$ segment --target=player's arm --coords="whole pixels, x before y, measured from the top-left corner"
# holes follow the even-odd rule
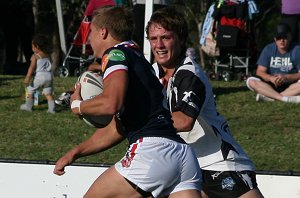
[[[69,151],[57,161],[53,173],[59,175],[63,175],[65,172],[65,167],[71,164],[77,159],[81,157],[94,154],[108,149],[121,142],[124,138],[122,135],[122,130],[118,127],[117,123],[117,119],[112,119],[111,123],[107,126],[104,128],[97,129],[93,135],[88,139],[75,147]]]
[[[178,72],[175,79],[173,86],[177,89],[176,103],[171,104],[173,105],[172,110],[172,118],[174,127],[177,129],[177,132],[188,132],[192,130],[194,126],[196,120],[199,114],[203,104],[205,100],[206,88],[203,82],[196,76],[191,72],[182,70]]]
[[[27,84],[30,82],[30,79],[32,75],[36,68],[37,60],[37,59],[36,55],[32,55],[31,60],[31,62],[27,72],[26,76],[24,80],[24,83]]]
[[[127,71],[123,70],[119,70],[112,73],[104,79],[104,84],[103,92],[97,96],[92,99],[83,101],[80,103],[80,107],[72,108],[73,113],[78,115],[80,114],[97,116],[104,115],[113,115],[119,111],[122,108],[127,88],[128,78]],[[80,100],[80,86],[76,86],[75,91],[71,98],[71,103],[75,100]]]
[[[172,118],[174,127],[177,129],[177,132],[187,132],[191,131],[194,125],[196,119],[193,118],[187,115],[180,111],[177,111],[172,113]]]

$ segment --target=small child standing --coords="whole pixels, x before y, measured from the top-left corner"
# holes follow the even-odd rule
[[[21,105],[19,109],[32,112],[33,102],[33,95],[35,91],[42,87],[43,91],[42,93],[46,96],[48,103],[48,108],[47,112],[54,114],[55,112],[55,104],[54,99],[52,94],[53,90],[53,76],[51,70],[50,52],[51,52],[50,44],[49,39],[44,35],[38,34],[33,37],[32,44],[32,50],[34,53],[31,58],[31,63],[29,67],[25,78],[23,82],[26,85],[28,85],[32,76],[35,72],[35,74],[32,81],[28,87],[26,87],[28,94],[26,98],[26,103]]]

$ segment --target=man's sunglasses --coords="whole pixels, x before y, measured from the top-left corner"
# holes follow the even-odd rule
[[[287,36],[279,36],[275,37],[276,40],[280,40],[283,39],[283,40],[287,39]]]

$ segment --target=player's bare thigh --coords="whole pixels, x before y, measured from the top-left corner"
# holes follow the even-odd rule
[[[253,189],[249,191],[241,196],[239,197],[242,198],[263,198],[263,196],[259,190],[257,189]]]
[[[87,192],[84,197],[85,198],[96,198],[94,197],[101,198],[111,197],[118,198],[123,198],[127,197],[134,198],[143,198],[116,170],[114,166],[112,166],[104,172],[96,179]]]
[[[207,194],[206,196],[206,194],[202,189],[201,194],[202,198],[209,198]]]

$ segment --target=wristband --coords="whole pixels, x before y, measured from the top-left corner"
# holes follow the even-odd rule
[[[74,100],[71,104],[71,109],[76,108],[78,108],[79,110],[79,114],[82,115],[81,110],[80,112],[80,105],[82,101],[80,100]]]

